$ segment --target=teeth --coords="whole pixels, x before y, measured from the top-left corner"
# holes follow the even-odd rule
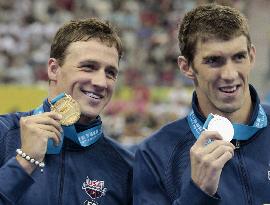
[[[237,87],[235,86],[233,87],[224,87],[220,88],[221,91],[231,93],[235,91],[236,91]]]
[[[95,94],[90,92],[86,92],[85,94],[90,97],[96,99],[101,99],[101,97]]]

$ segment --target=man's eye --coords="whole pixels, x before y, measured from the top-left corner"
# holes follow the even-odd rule
[[[242,61],[242,60],[246,59],[246,55],[244,54],[238,54],[234,56],[234,60],[238,61]]]
[[[106,76],[111,79],[116,79],[117,77],[117,72],[113,70],[107,70],[106,72]]]
[[[223,58],[219,57],[212,56],[214,57],[210,57],[204,60],[204,63],[207,64],[212,67],[215,67],[223,65],[225,61],[224,60]]]
[[[80,67],[87,71],[92,71],[97,69],[98,68],[94,65],[88,64],[87,65],[83,65]]]

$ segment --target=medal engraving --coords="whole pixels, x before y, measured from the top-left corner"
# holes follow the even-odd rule
[[[62,119],[60,121],[61,125],[67,126],[71,125],[75,123],[79,120],[81,112],[80,111],[80,107],[77,101],[76,101],[70,96],[66,94],[63,98],[59,99],[54,105],[51,105],[51,110],[56,112],[62,115]]]

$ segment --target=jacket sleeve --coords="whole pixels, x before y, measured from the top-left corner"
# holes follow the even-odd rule
[[[206,194],[194,184],[192,180],[184,187],[181,189],[179,198],[175,199],[169,198],[165,187],[162,182],[162,180],[157,167],[153,161],[149,155],[145,152],[139,149],[138,149],[135,156],[134,173],[134,185],[133,192],[134,190],[133,201],[134,205],[140,204],[141,205],[203,205],[215,205],[219,204],[220,200],[218,196],[213,197]]]
[[[13,150],[13,146],[16,146],[16,142],[11,140],[15,138],[13,136],[9,136],[12,125],[11,120],[9,122],[7,117],[3,118],[0,117],[0,205],[6,205],[15,204],[25,193],[28,189],[34,182],[33,178],[24,170],[18,162],[15,157],[7,157],[7,155],[12,156],[13,154],[9,150]]]
[[[16,157],[13,157],[2,166],[1,165],[0,172],[0,205],[13,204],[15,204],[32,184],[34,183],[34,181],[31,176],[26,173],[22,167],[19,164],[15,158]]]
[[[173,202],[173,205],[182,205],[186,204],[193,205],[218,205],[220,202],[220,198],[217,193],[213,196],[208,195],[201,190],[191,179],[188,184],[183,190],[180,197]]]

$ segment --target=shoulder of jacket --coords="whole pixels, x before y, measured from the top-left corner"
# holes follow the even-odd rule
[[[187,156],[185,152],[189,151],[190,147],[196,140],[192,133],[190,129],[186,118],[172,122],[166,125],[159,130],[147,139],[140,143],[136,152],[136,158],[137,160],[137,155],[143,158],[154,166],[159,167],[160,170],[163,170],[163,174],[165,174],[168,167],[173,159],[179,155]]]
[[[191,131],[188,124],[186,116],[185,118],[174,121],[167,124],[162,127],[157,131],[152,134],[152,135],[148,137],[141,143],[140,143],[139,147],[146,147],[144,146],[151,147],[166,146],[170,147],[175,145],[184,140],[188,137]]]

